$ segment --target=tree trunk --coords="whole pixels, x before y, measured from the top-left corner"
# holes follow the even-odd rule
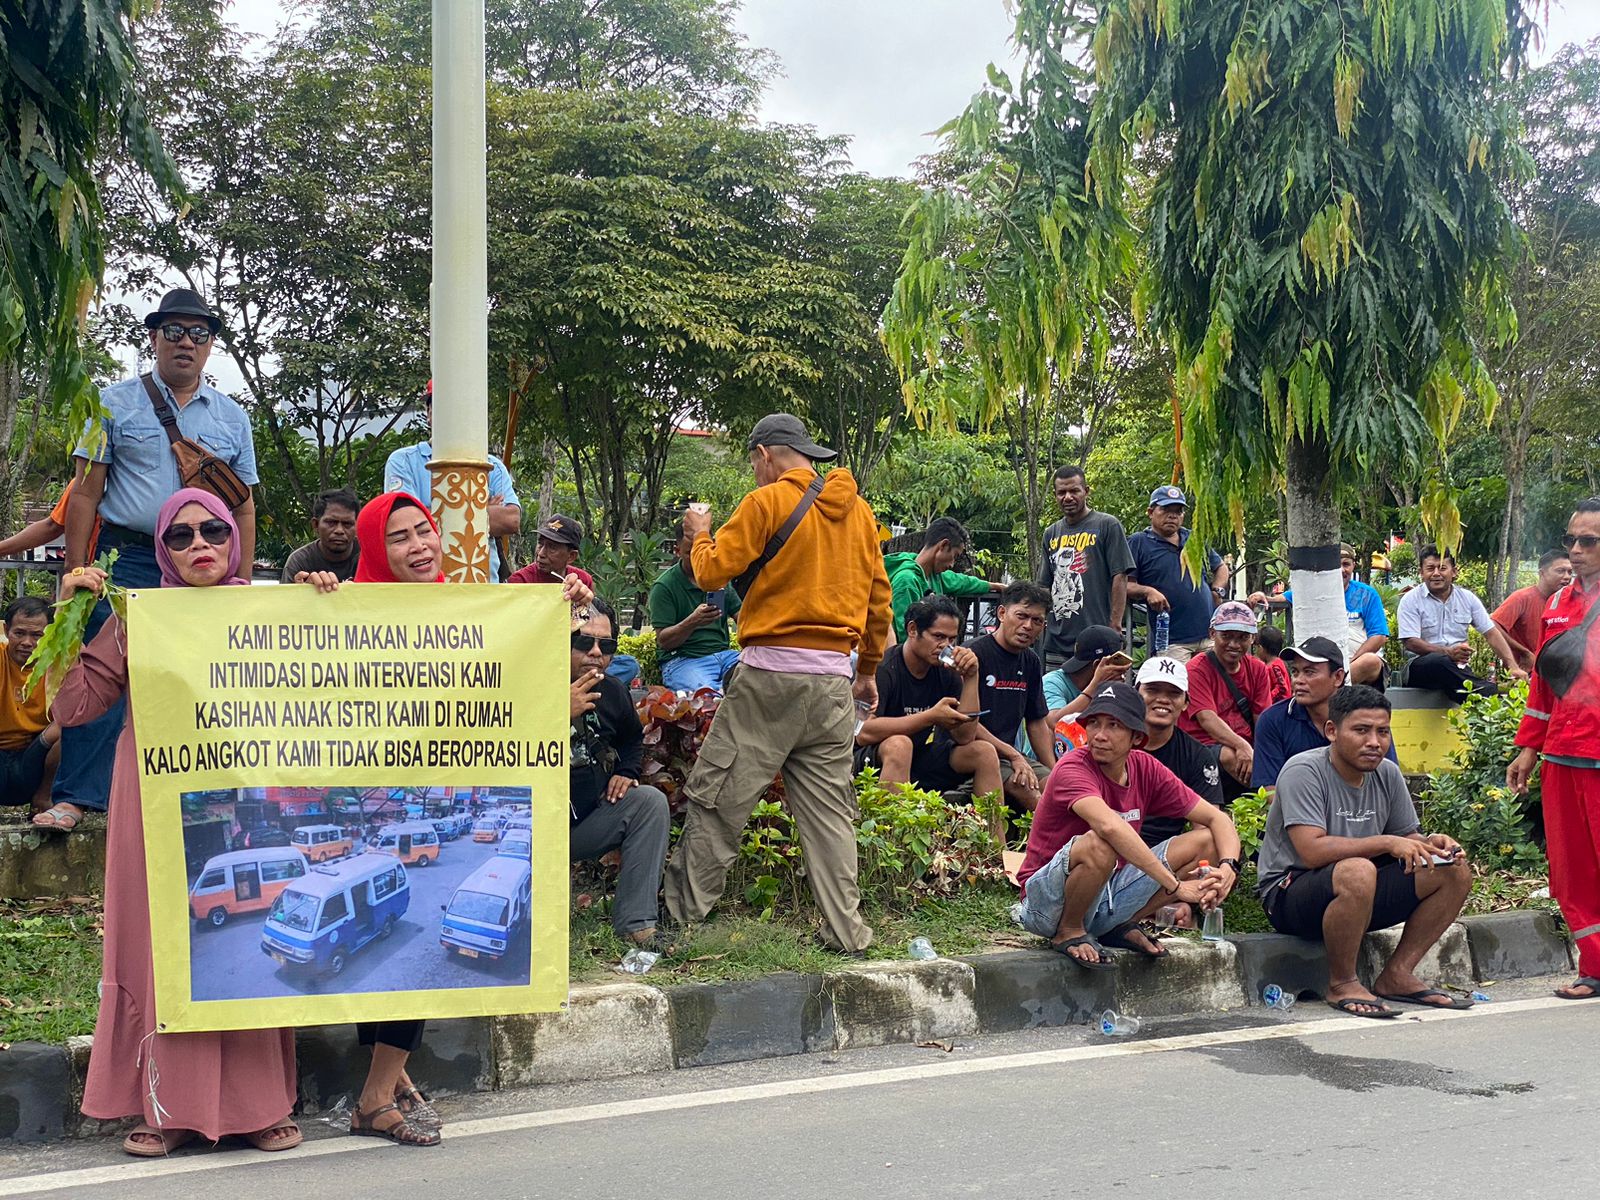
[[[1309,441],[1293,437],[1287,446],[1286,537],[1293,601],[1294,636],[1297,644],[1312,636],[1325,636],[1342,648],[1346,645],[1347,623],[1340,566],[1340,532],[1338,507],[1333,501],[1328,465],[1330,456],[1325,439],[1317,435]]]

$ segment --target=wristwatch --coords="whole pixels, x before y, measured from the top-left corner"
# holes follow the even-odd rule
[[[1224,858],[1219,860],[1218,865],[1225,865],[1230,867],[1234,872],[1236,878],[1240,877],[1242,867],[1240,860],[1236,858]]]

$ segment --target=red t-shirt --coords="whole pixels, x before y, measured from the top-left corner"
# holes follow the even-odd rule
[[[1266,664],[1268,668],[1271,687],[1271,694],[1274,702],[1290,699],[1292,695],[1292,682],[1285,664],[1281,658],[1276,658]]]
[[[1219,669],[1209,653],[1193,657],[1188,663],[1189,683],[1188,705],[1180,720],[1180,728],[1204,744],[1213,745],[1218,741],[1202,729],[1195,719],[1197,713],[1208,711],[1218,714],[1231,729],[1246,741],[1253,743],[1253,728],[1240,711]],[[1235,686],[1251,704],[1257,719],[1273,702],[1271,679],[1267,666],[1247,653],[1242,661],[1241,670],[1231,677]]]
[[[1203,799],[1151,755],[1141,750],[1132,750],[1127,761],[1127,783],[1119,785],[1106,776],[1095,762],[1087,746],[1062,756],[1048,778],[1031,827],[1024,862],[1016,875],[1025,888],[1028,877],[1047,864],[1070,839],[1091,829],[1089,825],[1071,806],[1087,796],[1096,796],[1123,816],[1137,835],[1144,820],[1154,817],[1183,818]]]
[[[1550,603],[1550,598],[1543,595],[1536,587],[1531,586],[1512,592],[1491,615],[1493,622],[1523,646],[1537,653],[1542,633],[1542,622],[1544,614]]]
[[[552,583],[563,583],[565,578],[545,572],[537,563],[531,563],[508,576],[507,582],[515,584]],[[569,573],[576,576],[592,591],[594,586],[592,575],[581,568],[574,565],[568,568]]]

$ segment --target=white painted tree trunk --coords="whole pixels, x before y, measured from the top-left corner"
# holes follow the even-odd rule
[[[1338,509],[1332,498],[1328,449],[1319,439],[1307,444],[1297,439],[1290,442],[1286,458],[1287,480],[1287,526],[1285,538],[1289,550],[1290,584],[1293,590],[1293,632],[1296,645],[1313,636],[1324,636],[1346,649],[1347,623],[1342,575],[1339,565],[1340,526]],[[1324,569],[1306,569],[1311,564]]]

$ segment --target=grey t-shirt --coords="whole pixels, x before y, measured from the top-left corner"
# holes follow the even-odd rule
[[[1303,825],[1319,827],[1332,836],[1350,838],[1409,835],[1420,827],[1417,814],[1400,768],[1387,759],[1355,789],[1345,782],[1331,762],[1331,748],[1323,747],[1300,752],[1285,763],[1279,775],[1258,856],[1258,894],[1264,895],[1290,870],[1304,870],[1288,833],[1289,826]]]
[[[1131,571],[1134,565],[1124,528],[1114,516],[1092,510],[1075,526],[1062,519],[1046,529],[1043,544],[1044,555],[1038,582],[1050,591],[1052,599],[1047,621],[1045,651],[1053,658],[1070,656],[1078,633],[1090,625],[1110,625],[1110,598],[1113,577]]]
[[[279,579],[285,584],[293,583],[296,573],[303,572],[331,571],[342,583],[350,580],[355,573],[359,557],[359,545],[353,542],[348,557],[336,562],[328,559],[323,552],[319,542],[315,540],[292,551],[286,560]]]

